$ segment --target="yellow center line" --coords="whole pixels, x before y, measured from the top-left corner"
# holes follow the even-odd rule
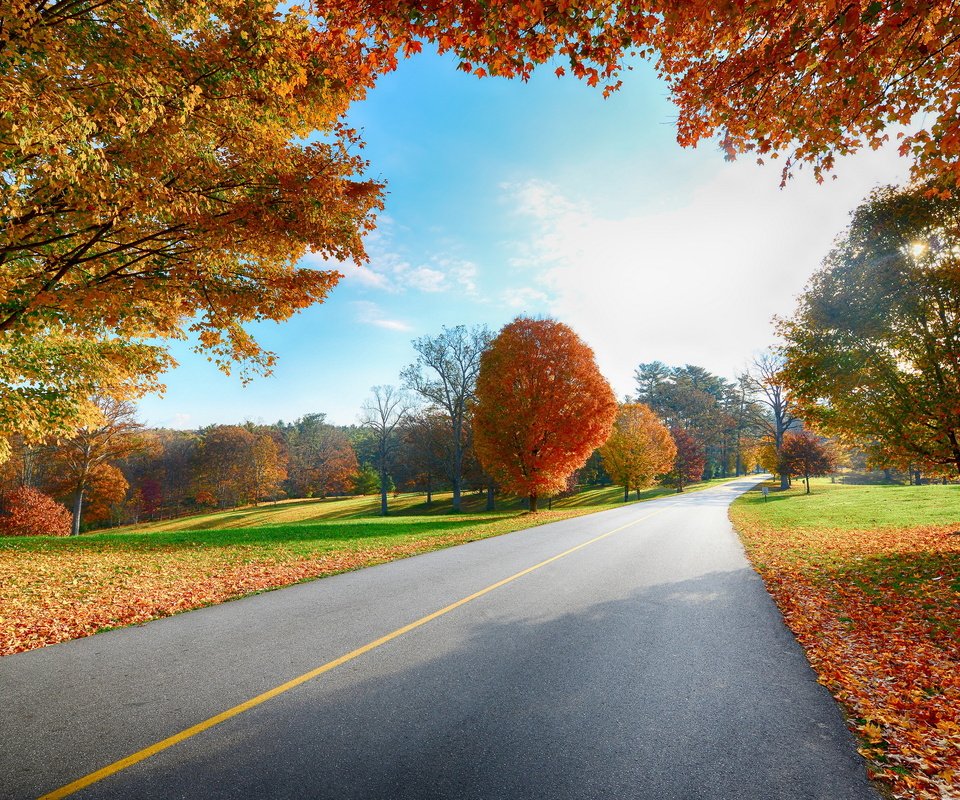
[[[250,699],[198,723],[40,797],[39,800],[60,800],[77,792],[238,715],[365,654],[468,603],[556,561],[639,523],[672,507],[671,504],[573,547],[486,587],[425,616],[352,651]]]

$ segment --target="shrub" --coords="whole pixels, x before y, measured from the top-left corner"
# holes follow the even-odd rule
[[[62,505],[43,493],[28,487],[22,487],[5,494],[2,499],[0,517],[0,535],[9,536],[29,536],[46,535],[65,536],[71,533],[71,513]]]

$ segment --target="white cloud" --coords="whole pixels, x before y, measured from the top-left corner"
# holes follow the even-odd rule
[[[803,173],[780,191],[778,166],[759,167],[744,160],[728,166],[696,190],[679,208],[605,217],[544,180],[504,186],[513,210],[530,220],[530,234],[514,244],[511,266],[535,285],[505,294],[504,300],[517,307],[546,293],[551,314],[571,325],[595,348],[600,365],[619,395],[632,389],[632,371],[638,362],[659,359],[673,364],[696,363],[729,377],[757,350],[770,345],[774,339],[771,316],[791,313],[798,294],[848,220],[849,213],[876,184],[903,181],[908,165],[890,148],[842,160],[837,166],[838,180],[819,185]]]
[[[439,292],[445,291],[448,287],[446,274],[442,271],[423,266],[413,269],[409,269],[402,273],[402,278],[407,285],[428,293]]]
[[[531,306],[542,306],[549,301],[548,295],[542,291],[531,287],[520,287],[505,290],[500,294],[501,302],[508,307],[520,311],[528,310]]]
[[[393,331],[406,332],[413,330],[412,326],[402,320],[392,319],[385,316],[383,311],[376,303],[367,301],[356,301],[352,303],[356,311],[356,321]]]
[[[351,262],[326,261],[319,254],[311,253],[305,257],[304,264],[319,269],[336,269],[344,274],[344,282],[365,288],[394,294],[412,290],[428,293],[457,292],[472,296],[477,293],[477,280],[479,269],[476,263],[454,257],[444,253],[427,254],[421,263],[415,264],[405,257],[396,241],[398,228],[392,219],[386,218],[385,227],[376,229],[366,236],[365,245],[370,261],[359,266]],[[378,222],[384,225],[384,217]]]

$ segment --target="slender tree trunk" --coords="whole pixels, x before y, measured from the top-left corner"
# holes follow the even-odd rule
[[[427,496],[426,503],[429,507],[432,503],[432,477],[428,472],[427,477],[426,488],[426,492]]]
[[[810,494],[810,492],[809,473],[805,473],[806,494]]]
[[[531,493],[529,496],[529,511],[534,512],[538,511],[537,504],[538,498],[536,493]]]
[[[950,430],[948,433],[948,437],[951,444],[951,448],[957,468],[959,474],[960,472],[960,441],[955,430]]]
[[[627,502],[629,499],[629,484],[625,484],[624,487],[624,502]]]
[[[72,536],[79,536],[83,501],[84,489],[80,487],[75,494],[73,506],[73,511],[71,533]]]
[[[388,516],[388,490],[386,469],[381,466],[380,475],[380,484],[381,506],[380,516]]]
[[[463,451],[461,440],[462,432],[462,420],[454,420],[453,432],[454,436],[453,449],[453,468],[452,472],[453,494],[452,508],[454,512],[461,512],[462,469]]]
[[[486,493],[486,511],[492,511],[495,509],[495,491],[492,482],[487,484]]]

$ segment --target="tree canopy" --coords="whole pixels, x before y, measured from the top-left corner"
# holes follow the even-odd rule
[[[656,477],[670,471],[676,455],[676,446],[669,431],[650,408],[643,404],[625,404],[620,406],[611,434],[600,450],[604,467],[611,477],[624,488],[624,500],[627,501],[631,488],[639,495],[640,489],[652,485]]]
[[[225,0],[187,4],[143,2],[13,2],[0,15],[0,430],[34,434],[63,433],[95,413],[88,400],[94,395],[131,396],[157,386],[156,376],[172,362],[157,339],[191,336],[227,369],[233,360],[266,370],[273,360],[242,327],[245,322],[283,319],[326,296],[340,276],[335,269],[315,270],[295,263],[310,249],[331,260],[364,259],[360,237],[380,203],[380,185],[356,178],[365,166],[338,118],[362,88],[355,60],[335,51],[301,10],[278,11],[272,2]],[[315,130],[326,135],[306,141]]]
[[[886,460],[960,472],[960,210],[960,200],[926,196],[922,190],[879,189],[855,212],[849,229],[812,278],[793,317],[780,323],[787,361],[783,375],[801,406],[803,418],[850,444],[864,444]]]
[[[477,399],[474,416],[475,449],[483,467],[506,491],[529,497],[531,510],[536,510],[539,497],[565,489],[568,476],[582,465],[608,437],[618,408],[611,388],[596,366],[593,351],[567,326],[552,319],[540,320],[518,317],[498,333],[482,356],[476,391]]]
[[[916,157],[915,175],[937,180],[931,191],[947,192],[960,176],[956,14],[944,0],[859,3],[703,0],[678,4],[548,0],[399,3],[312,2],[299,6],[264,0],[204,0],[187,4],[144,0],[8,0],[0,11],[0,430],[38,438],[94,421],[93,395],[128,398],[156,388],[171,360],[162,340],[190,337],[226,370],[236,361],[267,371],[273,361],[244,327],[245,323],[285,318],[326,296],[339,279],[339,263],[365,260],[362,238],[382,203],[382,183],[366,178],[359,135],[343,123],[345,111],[386,73],[427,44],[458,57],[460,69],[476,75],[526,78],[546,63],[610,94],[636,58],[653,59],[679,108],[678,141],[687,146],[718,136],[727,153],[750,152],[766,157],[786,156],[785,173],[806,162],[819,173],[832,167],[836,155],[883,143],[890,126],[907,126],[901,150]],[[322,267],[314,270],[299,260],[312,250]]]

